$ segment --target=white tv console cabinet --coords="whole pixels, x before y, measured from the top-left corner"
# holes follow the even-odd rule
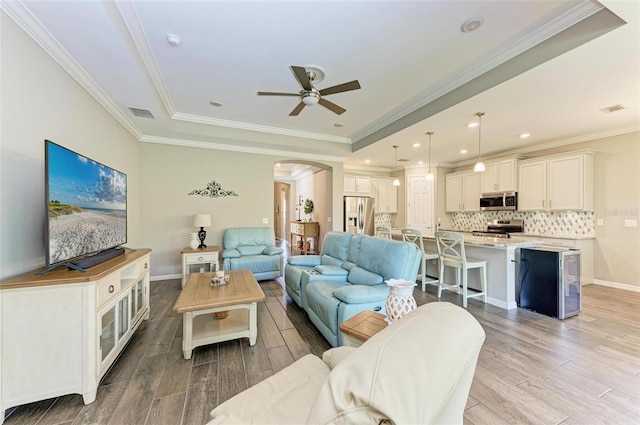
[[[84,273],[60,267],[41,276],[36,275],[36,271],[5,280],[0,282],[0,424],[4,421],[5,411],[10,407],[67,394],[80,393],[86,405],[95,400],[99,382],[117,358],[143,320],[149,318],[149,289],[150,249],[137,249],[90,268]]]

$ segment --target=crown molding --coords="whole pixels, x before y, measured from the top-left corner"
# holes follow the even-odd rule
[[[72,57],[44,27],[41,23],[28,9],[22,1],[12,1],[8,2],[2,1],[0,7],[14,21],[82,87],[128,131],[137,139],[142,138],[142,133],[128,117],[123,114],[119,108]]]
[[[269,133],[274,134],[332,142],[351,144],[351,139],[349,138],[334,136],[318,133],[308,132],[256,124],[234,121],[176,112],[170,117],[173,119],[187,122],[211,125],[265,133]]]
[[[471,64],[463,71],[453,74],[451,78],[434,84],[435,89],[424,91],[420,94],[399,107],[387,116],[355,132],[352,138],[353,143],[357,142],[390,125],[411,113],[469,82],[487,72],[559,33],[605,8],[601,5],[591,0],[583,0],[581,3],[528,34],[511,43],[506,44],[495,53],[487,55],[477,63]]]
[[[194,140],[173,138],[157,136],[149,136],[145,135],[138,139],[140,142],[200,148],[236,152],[275,156],[287,158],[315,161],[343,162],[347,160],[346,157],[323,155],[283,150],[252,147]]]

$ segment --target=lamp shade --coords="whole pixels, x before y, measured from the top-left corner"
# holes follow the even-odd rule
[[[192,222],[193,227],[210,227],[211,225],[211,219],[209,214],[195,214],[197,215],[193,215],[193,224]]]

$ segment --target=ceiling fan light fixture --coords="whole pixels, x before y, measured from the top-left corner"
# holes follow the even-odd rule
[[[318,104],[319,100],[319,94],[315,92],[307,92],[302,95],[302,102],[307,105],[309,105],[309,106]]]

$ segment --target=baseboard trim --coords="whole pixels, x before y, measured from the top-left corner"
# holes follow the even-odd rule
[[[183,275],[179,274],[169,274],[171,275],[166,275],[150,276],[150,281],[157,281],[175,279],[181,279]]]
[[[592,284],[597,285],[614,288],[624,290],[635,292],[640,292],[640,286],[631,285],[622,283],[603,280],[597,279],[593,279]]]

